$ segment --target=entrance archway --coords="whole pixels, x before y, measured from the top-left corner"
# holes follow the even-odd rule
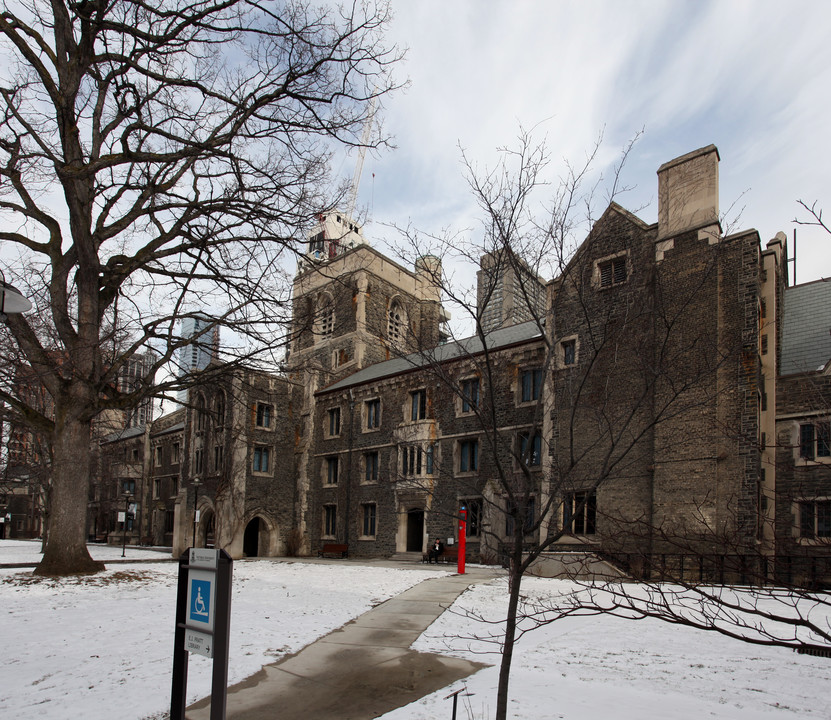
[[[202,547],[209,548],[215,548],[216,518],[214,511],[207,509],[203,511],[203,518],[200,522],[199,530]]]
[[[410,509],[407,514],[407,552],[423,552],[424,538],[424,511],[420,509]]]
[[[243,555],[246,557],[258,557],[260,550],[260,538],[261,520],[258,515],[252,519],[248,524],[244,532],[243,543]]]

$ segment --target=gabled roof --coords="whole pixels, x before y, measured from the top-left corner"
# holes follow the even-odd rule
[[[780,375],[819,371],[825,368],[831,359],[831,279],[826,279],[786,288],[784,298],[783,326],[781,336],[781,350]]]
[[[456,342],[438,346],[428,351],[413,353],[404,357],[389,360],[369,366],[319,391],[321,393],[336,391],[366,383],[410,372],[430,365],[481,353],[484,347],[481,338],[474,336]],[[492,351],[531,341],[541,337],[538,324],[534,321],[530,321],[492,331],[484,337],[488,348]]]

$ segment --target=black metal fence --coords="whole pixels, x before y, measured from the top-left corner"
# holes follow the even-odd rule
[[[831,588],[831,556],[778,556],[774,558],[753,554],[693,554],[669,553],[646,555],[639,553],[597,553],[602,557],[616,565],[636,580],[676,582],[691,584],[707,584],[760,586],[773,584],[819,590]]]

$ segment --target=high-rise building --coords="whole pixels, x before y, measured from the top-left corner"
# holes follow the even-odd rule
[[[219,344],[219,328],[210,317],[200,315],[184,318],[181,323],[181,339],[193,341],[180,348],[177,373],[178,377],[182,378],[198,370],[204,370],[217,355]],[[187,398],[187,389],[179,390],[177,397],[180,402],[185,402]]]

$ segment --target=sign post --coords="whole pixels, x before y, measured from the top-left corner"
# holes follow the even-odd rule
[[[188,659],[190,653],[196,653],[213,659],[210,720],[225,720],[226,710],[232,567],[233,561],[225,551],[190,548],[180,557],[178,582],[170,718],[174,720],[185,720]]]
[[[457,574],[465,574],[466,531],[466,522],[467,512],[466,508],[463,504],[460,510],[459,533],[459,538],[457,562]]]

